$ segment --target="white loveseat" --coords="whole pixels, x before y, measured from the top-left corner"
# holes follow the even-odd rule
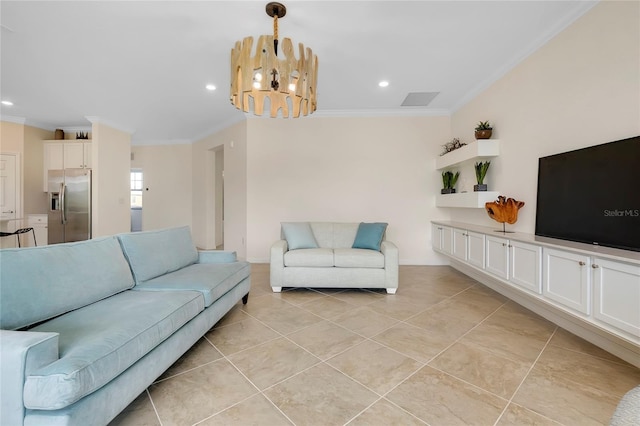
[[[360,223],[319,222],[291,222],[281,224],[281,239],[272,244],[270,256],[270,281],[273,292],[280,292],[283,287],[334,288],[385,288],[388,294],[395,294],[398,287],[398,250],[395,244],[385,240],[383,231],[378,249],[353,248],[355,241],[362,241],[359,231]],[[294,238],[285,234],[293,228],[304,231],[306,225],[312,234],[311,240],[315,240],[315,248],[313,242],[301,244],[299,239],[294,243]],[[312,248],[300,248],[290,249],[290,246]]]

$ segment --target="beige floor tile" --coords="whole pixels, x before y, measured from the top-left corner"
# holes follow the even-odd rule
[[[287,337],[319,358],[325,360],[338,354],[364,340],[364,337],[354,333],[329,321],[324,320],[309,327],[288,335]]]
[[[331,296],[334,297],[345,302],[358,306],[367,305],[373,303],[382,299],[387,295],[384,289],[379,290],[373,289],[347,289]]]
[[[440,333],[432,333],[420,328],[404,323],[399,323],[393,327],[373,337],[373,340],[397,351],[420,362],[427,363],[434,357],[455,341],[457,337],[447,335]]]
[[[482,323],[460,339],[462,343],[469,343],[477,345],[497,355],[517,361],[534,362],[546,345],[546,340],[541,340],[507,330],[504,328]]]
[[[527,309],[511,302],[505,304],[501,307],[484,321],[482,325],[500,328],[519,334],[540,340],[547,341],[557,327],[556,325],[532,312]]]
[[[163,426],[193,424],[229,407],[259,392],[227,361],[222,359],[149,386],[149,391]]]
[[[384,399],[381,399],[351,421],[347,426],[373,426],[377,425],[386,426],[422,426],[426,424],[414,416],[401,409],[395,405]]]
[[[387,295],[389,296],[366,306],[370,309],[383,315],[400,320],[405,320],[425,310],[428,306],[420,303],[416,303],[416,299],[404,298],[398,295]]]
[[[576,352],[554,346],[549,346],[544,351],[537,362],[534,369],[546,375],[562,378],[586,387],[591,387],[603,392],[609,393],[620,398],[627,392],[640,383],[640,369],[634,367]]]
[[[329,360],[328,363],[365,386],[381,395],[385,394],[420,368],[423,364],[372,341],[366,341]]]
[[[251,298],[251,301],[245,305],[242,305],[242,310],[252,316],[257,316],[266,311],[271,311],[294,306],[282,299],[280,294],[276,293],[268,293]]]
[[[438,425],[493,425],[507,404],[507,401],[437,370],[427,366],[423,368],[388,394],[386,398],[429,424]]]
[[[510,403],[498,422],[496,426],[561,426],[561,424],[516,404]]]
[[[272,404],[263,395],[256,395],[248,399],[233,406],[218,414],[213,416],[198,424],[198,426],[242,425],[243,426],[284,426],[293,424]]]
[[[472,322],[476,324],[481,322],[498,309],[503,304],[497,300],[486,297],[471,295],[459,295],[448,299],[429,308],[428,311],[434,314],[450,317]]]
[[[367,306],[360,307],[354,307],[353,309],[346,313],[334,318],[332,321],[356,333],[366,337],[371,337],[395,325],[398,321],[395,319],[380,314]]]
[[[300,305],[312,301],[320,299],[318,298],[328,297],[327,295],[315,290],[306,288],[291,288],[285,290],[280,293],[275,293],[274,296],[294,305]]]
[[[305,310],[287,303],[282,306],[261,310],[252,314],[256,318],[275,330],[280,333],[285,334],[291,333],[319,322],[323,320],[322,318]]]
[[[206,335],[207,339],[221,352],[225,355],[229,355],[249,348],[273,339],[279,337],[279,334],[275,332],[255,319],[250,319],[226,326],[210,330]]]
[[[429,366],[436,368],[506,399],[510,399],[530,369],[532,363],[526,363],[522,361],[515,361],[495,355],[474,345],[460,343],[456,343],[429,363]]]
[[[456,340],[474,328],[478,323],[452,315],[444,314],[441,312],[428,309],[422,313],[411,318],[407,322],[428,332],[429,334],[439,336],[449,342]]]
[[[303,372],[265,391],[265,395],[297,425],[342,425],[354,417],[378,399],[377,395],[324,363]]]
[[[247,313],[242,310],[242,304],[238,303],[226,314],[215,324],[213,328],[217,328],[228,325],[245,320],[251,318]]]
[[[146,390],[145,390],[122,412],[114,419],[109,424],[109,426],[159,426],[161,425]]]
[[[232,363],[260,389],[262,390],[320,362],[320,360],[292,342],[282,337],[265,343],[227,357]]]
[[[182,356],[157,379],[162,380],[175,375],[203,365],[221,358],[223,356],[207,339],[203,337],[187,352]]]
[[[548,345],[555,346],[605,359],[623,364],[630,365],[625,361],[579,337],[559,327],[558,327],[551,340]]]
[[[356,308],[355,306],[351,304],[332,297],[327,297],[314,301],[313,301],[302,304],[301,307],[325,319],[332,319],[338,316],[349,312]]]
[[[514,402],[548,418],[552,419],[566,425],[579,425],[583,426],[608,424],[618,402],[619,398],[607,393],[599,391],[591,387],[585,387],[573,382],[539,372],[534,368],[517,392],[513,399]]]

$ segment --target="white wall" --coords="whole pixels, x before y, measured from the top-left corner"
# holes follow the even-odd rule
[[[472,141],[474,125],[481,120],[489,120],[495,124],[493,137],[501,140],[501,156],[493,161],[488,172],[489,190],[495,190],[506,196],[525,201],[526,205],[520,210],[518,222],[508,228],[534,234],[537,187],[537,169],[539,157],[640,135],[640,2],[605,1],[598,4],[586,14],[452,116],[452,136]],[[502,226],[489,218],[483,209],[451,209],[451,219],[496,227]]]
[[[142,230],[151,230],[177,226],[191,225],[192,215],[192,146],[188,144],[180,144],[178,145],[139,146],[132,147],[133,159],[131,163],[131,168],[138,168],[143,170],[143,193]]]
[[[92,124],[92,172],[93,176],[92,211],[92,234],[93,238],[121,233],[130,231],[130,166],[131,138],[130,134],[94,120]]]
[[[319,117],[291,120],[249,119],[247,137],[247,260],[255,262],[268,262],[269,246],[280,237],[280,221],[336,221],[359,222],[385,221],[389,223],[387,238],[398,245],[401,264],[437,263],[442,261],[429,249],[430,219],[447,217],[435,205],[435,195],[439,188],[439,176],[433,167],[433,160],[449,137],[450,122],[448,117],[410,117],[326,118]]]

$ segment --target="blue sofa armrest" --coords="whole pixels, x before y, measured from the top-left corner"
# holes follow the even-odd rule
[[[23,401],[23,391],[26,377],[34,371],[57,360],[58,360],[58,333],[0,330],[0,399],[1,403],[0,412],[0,425],[23,425],[25,409]]]
[[[198,253],[198,259],[197,263],[231,263],[237,261],[237,255],[235,251],[211,250],[199,250]]]

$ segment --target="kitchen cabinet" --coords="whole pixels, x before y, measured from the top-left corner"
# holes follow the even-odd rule
[[[81,141],[65,142],[51,142],[45,141],[44,145],[43,168],[43,191],[48,193],[48,171],[69,168],[91,168],[91,153],[92,147],[90,139]]]
[[[452,228],[444,226],[433,224],[432,227],[432,245],[434,249],[440,252],[451,255],[453,252]]]
[[[43,246],[48,244],[48,215],[44,214],[29,214],[27,218],[28,227],[32,227],[34,229],[35,243],[37,243],[37,246]],[[28,234],[24,234],[29,237],[26,246],[35,246],[31,232]]]
[[[504,280],[537,294],[541,294],[541,253],[542,249],[538,246],[521,242],[493,236],[486,236],[486,263],[485,270]]]
[[[588,255],[545,247],[543,251],[543,295],[551,300],[575,311],[586,315],[590,315],[591,263]]]

